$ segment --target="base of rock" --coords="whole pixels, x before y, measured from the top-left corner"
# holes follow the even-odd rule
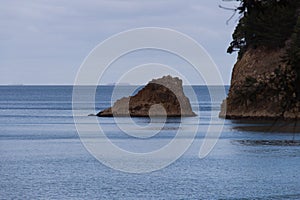
[[[165,117],[170,118],[187,117],[193,117],[197,116],[196,114],[188,115],[152,115],[154,116],[146,115],[135,115],[133,114],[129,115],[113,114],[108,114],[99,112],[97,115],[93,115],[93,116],[104,117],[148,117],[146,118],[153,117],[160,118]]]
[[[221,105],[221,110],[219,114],[220,119],[221,118],[230,119],[249,119],[258,120],[262,119],[269,120],[288,120],[286,121],[296,120],[300,119],[300,107],[297,103],[292,109],[285,111],[278,111],[276,107],[272,108],[272,103],[268,104],[267,103],[265,107],[260,107],[252,106],[248,107],[235,105],[228,105],[226,100],[225,99]]]

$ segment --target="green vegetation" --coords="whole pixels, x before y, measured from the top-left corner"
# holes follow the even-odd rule
[[[299,6],[299,0],[238,0],[242,2],[237,9],[241,15],[239,22],[233,34],[233,40],[230,45],[227,51],[229,54],[235,51],[239,51],[239,56],[242,56],[245,51],[249,48],[255,48],[261,46],[272,49],[277,48],[281,48],[285,46],[285,42],[290,37],[294,27],[296,23],[296,13]]]

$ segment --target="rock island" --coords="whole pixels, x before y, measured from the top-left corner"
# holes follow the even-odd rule
[[[196,115],[192,110],[191,105],[189,99],[185,95],[183,91],[182,80],[176,77],[166,76],[158,79],[154,79],[151,81],[134,96],[124,97],[116,101],[112,107],[103,110],[98,113],[97,116],[102,117],[124,117],[128,116],[137,117],[147,117],[151,116],[158,117],[162,116],[173,117],[179,117],[183,116],[187,117]]]

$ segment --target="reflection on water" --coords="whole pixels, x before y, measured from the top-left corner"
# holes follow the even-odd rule
[[[232,143],[234,144],[236,143],[244,145],[255,146],[263,145],[280,146],[300,146],[300,140],[233,140]]]
[[[265,132],[289,133],[291,133],[300,134],[300,121],[298,120],[259,120],[245,119],[243,120],[233,120],[233,125],[234,123],[233,129],[239,130],[242,131]]]

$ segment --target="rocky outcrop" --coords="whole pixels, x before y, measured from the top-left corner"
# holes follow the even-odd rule
[[[125,116],[141,117],[158,116],[178,117],[183,116],[195,116],[195,114],[192,110],[189,100],[185,95],[183,91],[182,82],[179,78],[174,78],[170,76],[164,76],[164,77],[150,81],[143,89],[139,91],[136,95],[128,97],[124,97],[116,101],[113,106],[102,111],[97,114],[97,116],[102,117]]]
[[[227,99],[222,102],[220,117],[235,119],[244,118],[276,118],[291,119],[300,118],[300,106],[299,102],[295,101],[295,92],[293,86],[295,83],[296,74],[288,65],[283,62],[283,58],[286,51],[285,48],[274,50],[269,50],[262,48],[248,49],[234,66],[229,93]]]

